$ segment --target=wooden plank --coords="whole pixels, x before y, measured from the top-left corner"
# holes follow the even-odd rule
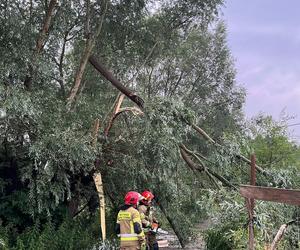
[[[293,205],[297,205],[300,206],[300,190],[282,189],[276,188],[264,187],[245,185],[241,185],[240,188],[240,193],[243,197],[248,198],[260,200],[277,202],[282,203]]]

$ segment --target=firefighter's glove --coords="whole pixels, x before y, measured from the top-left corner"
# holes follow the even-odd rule
[[[151,227],[153,231],[154,230],[157,230],[159,226],[159,224],[157,223],[152,223]]]

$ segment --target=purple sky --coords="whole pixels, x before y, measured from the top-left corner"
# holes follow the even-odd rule
[[[248,118],[261,112],[272,115],[275,119],[279,119],[279,115],[284,108],[286,113],[297,117],[288,123],[300,123],[300,17],[299,13],[300,7],[300,0],[281,1],[277,0],[227,0],[223,13],[223,18],[227,24],[228,36],[228,44],[236,61],[237,75],[238,83],[243,85],[247,91],[247,96],[245,108],[245,113]],[[300,126],[289,127],[294,139],[300,142]]]

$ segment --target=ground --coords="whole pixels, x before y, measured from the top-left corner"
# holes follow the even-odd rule
[[[204,220],[204,221],[200,223],[196,226],[194,231],[195,231],[197,236],[193,239],[191,239],[189,243],[185,246],[185,249],[204,250],[205,248],[205,242],[203,236],[203,232],[206,230],[213,224],[211,220]],[[160,235],[159,234],[158,239],[163,240],[167,240],[169,245],[168,247],[162,247],[159,249],[166,250],[170,250],[181,249],[179,242],[174,232],[170,231],[169,234],[165,235]]]

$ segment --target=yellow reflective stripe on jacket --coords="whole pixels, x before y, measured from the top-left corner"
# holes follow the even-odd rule
[[[127,238],[121,237],[120,240],[123,241],[138,241],[139,240],[138,237],[125,237]]]
[[[138,235],[134,233],[130,233],[132,234],[121,234],[120,233],[121,241],[134,241],[138,240]]]

